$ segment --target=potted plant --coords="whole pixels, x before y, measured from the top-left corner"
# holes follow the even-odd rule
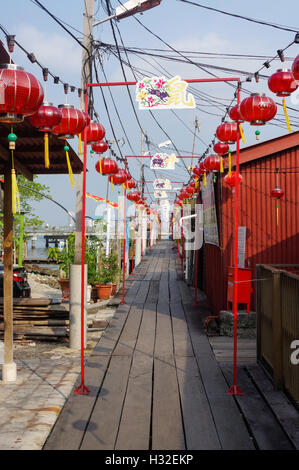
[[[112,252],[108,258],[107,260],[109,265],[111,277],[112,287],[111,291],[111,295],[115,295],[118,280],[120,271],[118,264],[118,259],[117,254],[116,252]]]
[[[48,256],[50,259],[54,259],[60,263],[60,276],[58,280],[61,288],[62,294],[62,302],[69,302],[70,290],[69,271],[70,265],[74,263],[75,241],[75,234],[70,234],[62,250],[56,249],[54,250],[52,249],[48,251]]]
[[[98,284],[96,285],[97,289],[98,297],[101,300],[107,299],[111,297],[112,279],[111,271],[110,269],[109,262],[109,258],[105,258],[103,259],[102,259],[98,277]]]

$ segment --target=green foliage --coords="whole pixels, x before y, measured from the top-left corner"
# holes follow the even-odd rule
[[[34,212],[32,205],[33,202],[38,202],[43,200],[43,196],[34,192],[35,191],[46,195],[50,198],[50,190],[49,186],[41,184],[36,181],[37,177],[38,176],[34,176],[32,181],[27,180],[23,175],[17,175],[17,181],[19,190],[21,211],[26,213],[25,216],[25,233],[28,226],[37,228],[44,224],[43,222]],[[18,234],[18,222],[16,219],[15,230]],[[33,191],[30,191],[31,188]]]
[[[96,237],[85,237],[85,263],[87,264],[88,272],[88,284],[97,284],[99,276],[98,259],[98,254],[102,246],[102,242]],[[48,248],[48,258],[59,263],[60,263],[60,268],[65,274],[66,278],[69,278],[69,269],[70,265],[74,263],[75,253],[75,235],[73,232],[68,238],[64,247],[62,250],[52,247]]]

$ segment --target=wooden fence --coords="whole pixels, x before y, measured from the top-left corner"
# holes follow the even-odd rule
[[[291,355],[296,356],[295,351],[299,347],[294,344],[294,341],[299,341],[299,275],[294,273],[299,273],[299,265],[256,265],[257,275],[257,357],[259,361],[265,361],[269,365],[273,372],[273,377],[275,388],[280,389],[286,389],[287,391],[295,401],[299,401],[299,364],[296,364],[296,360],[291,360]]]

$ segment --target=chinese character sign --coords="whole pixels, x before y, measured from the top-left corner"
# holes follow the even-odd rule
[[[157,199],[163,199],[167,198],[167,193],[164,191],[155,191],[154,193],[154,197]]]
[[[156,179],[154,182],[154,188],[157,190],[171,190],[172,188],[172,186],[169,180],[167,179]]]
[[[173,154],[169,155],[165,153],[160,153],[154,155],[151,160],[150,168],[154,170],[154,169],[163,170],[174,170],[175,168],[175,162],[179,161],[178,160],[175,154]]]
[[[141,81],[137,82],[136,89],[136,99],[139,104],[139,110],[156,109],[189,109],[195,108],[195,100],[193,95],[187,92],[188,83],[182,80],[179,76],[176,76],[169,80],[164,77],[157,77],[145,78]]]

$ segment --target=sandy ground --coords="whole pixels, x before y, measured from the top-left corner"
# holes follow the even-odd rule
[[[60,289],[55,289],[45,284],[40,283],[35,280],[35,275],[31,273],[28,273],[27,278],[28,276],[28,281],[31,288],[31,297],[34,298],[48,298],[61,300],[61,293]]]

